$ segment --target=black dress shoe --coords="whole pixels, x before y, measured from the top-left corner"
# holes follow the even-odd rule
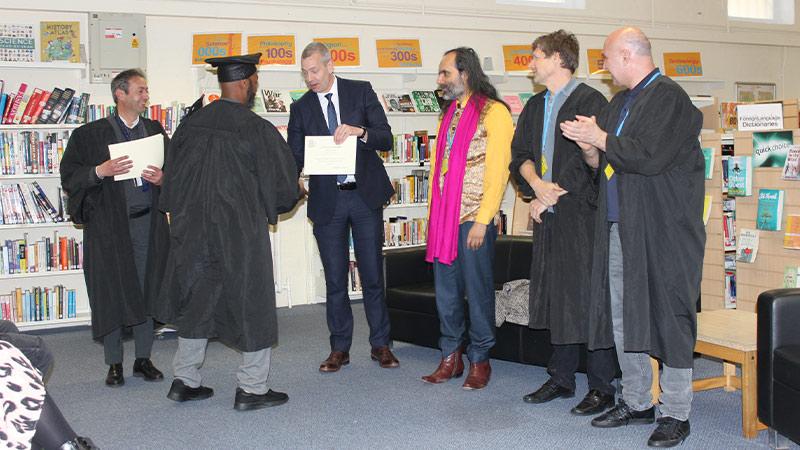
[[[624,401],[620,400],[614,408],[595,418],[591,422],[591,426],[602,428],[612,428],[630,424],[652,424],[655,420],[655,407],[642,411],[631,410]]]
[[[270,390],[264,394],[252,394],[247,392],[241,388],[237,388],[235,398],[234,409],[240,411],[252,410],[278,406],[288,402],[289,398],[287,394]]]
[[[569,398],[574,396],[574,391],[561,386],[556,383],[551,379],[549,379],[535,392],[525,395],[522,399],[527,403],[532,403],[534,404],[545,403],[560,397]]]
[[[570,412],[575,415],[591,415],[601,413],[607,409],[613,407],[615,403],[615,399],[613,394],[604,393],[596,389],[591,389],[580,403],[576,407],[572,408]]]
[[[672,447],[682,443],[686,439],[690,433],[690,425],[688,420],[683,421],[670,417],[666,416],[658,419],[658,425],[656,429],[651,435],[648,441],[648,446],[653,447],[665,448]]]
[[[179,402],[183,402],[193,400],[201,400],[209,398],[213,396],[213,389],[202,386],[195,388],[188,387],[179,379],[175,379],[172,384],[166,398]]]
[[[123,369],[121,363],[120,363],[110,365],[107,376],[105,382],[106,385],[112,387],[118,387],[124,385]]]
[[[85,437],[78,436],[73,439],[69,441],[62,444],[59,448],[59,450],[99,450],[98,446],[95,446],[92,440]]]
[[[136,358],[133,368],[133,376],[142,377],[147,381],[158,381],[163,380],[163,373],[154,366],[149,358]]]

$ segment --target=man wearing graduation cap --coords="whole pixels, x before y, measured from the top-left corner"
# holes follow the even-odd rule
[[[235,410],[249,410],[280,405],[289,400],[287,395],[267,388],[272,346],[278,341],[273,273],[268,226],[277,223],[278,214],[291,210],[299,198],[295,164],[290,149],[274,126],[251,111],[258,88],[257,64],[261,53],[206,59],[216,69],[221,88],[221,98],[184,119],[174,135],[165,167],[161,208],[170,215],[170,251],[161,292],[161,309],[156,317],[178,328],[178,348],[173,363],[175,378],[167,397],[175,401],[200,400],[213,396],[213,389],[203,386],[199,369],[203,363],[208,339],[215,338],[242,353],[243,361],[237,374],[238,382],[234,405]]]

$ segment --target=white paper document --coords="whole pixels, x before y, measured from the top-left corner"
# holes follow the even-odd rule
[[[164,161],[164,137],[160,133],[149,137],[131,141],[109,145],[110,160],[123,156],[128,156],[133,163],[133,166],[128,173],[114,176],[114,180],[118,181],[142,177],[142,171],[150,165],[162,168]]]
[[[305,175],[340,175],[355,174],[356,148],[356,136],[350,136],[340,145],[335,144],[333,136],[306,136],[305,141],[304,170]]]

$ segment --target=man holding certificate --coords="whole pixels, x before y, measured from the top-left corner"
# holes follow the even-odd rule
[[[149,381],[161,381],[163,376],[150,360],[153,337],[152,302],[156,295],[164,265],[168,240],[168,227],[165,215],[157,212],[162,173],[158,159],[163,160],[167,137],[160,123],[139,116],[146,110],[149,96],[145,74],[137,68],[121,72],[111,81],[111,90],[116,106],[116,114],[82,126],[73,132],[61,163],[61,183],[68,196],[68,212],[74,223],[83,225],[84,241],[84,272],[92,316],[93,338],[103,340],[106,364],[110,365],[105,383],[109,386],[124,385],[123,368],[122,327],[133,327],[136,357],[132,373]],[[111,158],[110,149],[123,142],[121,156]],[[132,170],[135,165],[143,170]]]
[[[363,289],[363,302],[370,330],[371,358],[384,368],[395,368],[400,364],[389,348],[389,320],[383,289],[383,263],[382,259],[383,231],[382,209],[394,192],[382,162],[375,151],[392,148],[392,133],[383,110],[369,82],[336,78],[329,50],[323,44],[314,42],[305,47],[301,57],[302,76],[310,90],[292,105],[288,127],[288,140],[299,170],[310,176],[309,187],[308,216],[312,222],[324,270],[326,283],[327,323],[330,333],[331,353],[318,369],[322,372],[335,372],[348,363],[353,329],[353,320],[348,293],[349,246],[348,231],[352,229],[352,240]]]

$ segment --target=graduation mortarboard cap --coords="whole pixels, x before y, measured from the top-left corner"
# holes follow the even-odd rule
[[[223,57],[218,57],[205,59],[205,62],[210,64],[217,69],[218,82],[229,82],[236,81],[248,78],[257,71],[256,66],[261,58],[261,53],[256,53],[252,54]]]

